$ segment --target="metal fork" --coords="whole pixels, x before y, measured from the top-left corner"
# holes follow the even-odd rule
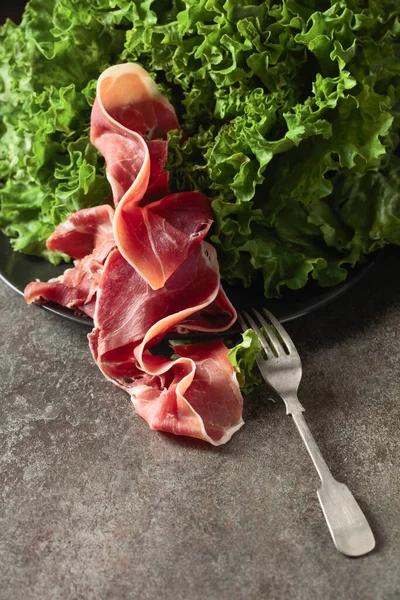
[[[303,416],[304,409],[298,399],[297,392],[302,376],[302,369],[300,357],[289,335],[276,318],[267,309],[261,309],[268,318],[270,323],[257,311],[253,309],[254,319],[244,311],[238,318],[243,331],[251,328],[257,333],[266,356],[265,360],[260,354],[256,362],[265,381],[285,402],[287,414],[291,414],[321,480],[321,485],[317,492],[320,504],[336,548],[345,555],[354,557],[363,555],[371,551],[375,546],[375,539],[367,520],[354,497],[346,485],[337,481],[332,475]]]

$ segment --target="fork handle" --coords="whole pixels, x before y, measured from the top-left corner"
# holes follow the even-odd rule
[[[345,555],[354,557],[361,556],[371,551],[375,546],[374,536],[366,518],[356,500],[346,485],[337,481],[332,475],[303,416],[302,410],[291,413],[292,417],[310,455],[321,480],[322,484],[317,493],[323,513],[336,548]]]
[[[302,411],[296,411],[291,413],[294,422],[298,430],[316,469],[320,478],[321,482],[325,483],[326,481],[334,479],[326,462],[322,455],[318,446],[307,424]]]

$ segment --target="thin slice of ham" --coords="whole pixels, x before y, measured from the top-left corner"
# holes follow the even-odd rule
[[[175,351],[180,357],[172,363],[152,366],[147,356],[142,356],[147,372],[154,374],[150,385],[144,381],[129,389],[137,413],[146,420],[152,429],[166,431],[176,434],[202,439],[216,446],[227,442],[243,424],[242,415],[242,399],[233,370],[228,358],[228,350],[220,339],[210,342],[179,346],[175,346]],[[169,385],[159,386],[160,391],[155,395],[154,378],[165,374],[166,370],[171,377]]]
[[[84,209],[75,213],[57,227],[55,231],[47,240],[47,247],[52,251],[61,251],[76,259],[73,268],[68,269],[59,277],[46,282],[32,282],[25,289],[24,296],[28,304],[41,299],[58,304],[85,314],[90,317],[94,317],[96,294],[105,261],[115,245],[112,226],[114,212],[113,208],[107,205],[103,205],[94,208]]]
[[[174,109],[167,99],[162,96],[147,72],[138,65],[129,63],[108,68],[98,79],[97,94],[92,113],[91,124],[91,141],[105,157],[107,167],[106,172],[112,189],[116,212],[114,222],[114,235],[118,248],[124,257],[154,289],[160,289],[179,266],[186,259],[191,248],[200,242],[207,234],[212,222],[213,216],[209,200],[199,192],[163,197],[157,206],[141,204],[150,183],[154,186],[167,157],[167,142],[151,139],[155,137],[165,137],[168,131],[179,128]]]
[[[147,421],[151,428],[202,439],[215,445],[225,443],[242,424],[242,399],[234,371],[228,359],[228,351],[221,340],[175,346],[174,351],[179,357],[174,359],[153,353],[167,332],[226,331],[236,319],[236,312],[221,287],[216,250],[204,240],[212,222],[210,200],[198,192],[170,193],[168,187],[168,173],[163,171],[167,156],[167,142],[152,137],[165,137],[168,131],[179,126],[172,106],[159,92],[147,73],[137,65],[127,64],[107,69],[99,79],[96,100],[92,112],[91,139],[105,157],[107,174],[113,193],[115,211],[108,205],[79,211],[58,227],[47,243],[49,249],[62,251],[76,259],[74,268],[67,270],[63,276],[47,283],[33,282],[24,290],[27,303],[43,298],[83,312],[93,317],[95,327],[89,337],[90,347],[96,363],[108,379],[129,393],[139,415]]]
[[[115,245],[112,226],[114,215],[114,209],[108,205],[102,205],[94,208],[83,209],[69,216],[67,220],[59,225],[53,233],[47,240],[46,245],[49,250],[53,252],[58,251],[64,252],[73,258],[78,259],[82,259],[89,255],[95,250],[97,258],[105,260],[111,250]]]
[[[182,357],[175,360],[150,354],[149,349],[158,343],[168,331],[175,329],[182,320],[209,306],[216,300],[219,290],[219,275],[215,249],[205,243],[193,250],[185,262],[176,270],[162,290],[153,290],[124,259],[117,249],[107,259],[99,287],[95,316],[95,328],[89,337],[93,356],[104,375],[129,393],[137,411],[148,423],[151,428],[202,439],[216,445],[225,443],[242,424],[242,399],[232,366],[227,357],[228,351],[220,340],[199,344],[175,347],[174,351]],[[203,318],[204,329],[215,331],[227,329],[236,318],[232,310],[221,314],[219,321]],[[123,286],[124,294],[116,297],[114,290]]]
[[[175,272],[161,290],[153,290],[128,263],[117,249],[109,255],[105,264],[98,290],[95,317],[95,327],[98,331],[98,354],[102,356],[129,343],[140,340],[144,344],[143,348],[151,346],[163,338],[167,331],[176,330],[180,323],[191,320],[195,324],[197,314],[201,315],[202,329],[206,331],[224,331],[232,325],[237,315],[230,304],[225,312],[219,311],[219,319],[215,319],[212,306],[219,294],[219,271],[215,248],[205,242],[193,249],[186,260]],[[205,312],[211,306],[209,319]],[[116,294],[115,290],[123,290],[123,294]]]

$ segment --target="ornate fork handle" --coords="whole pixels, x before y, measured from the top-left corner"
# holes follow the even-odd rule
[[[323,513],[336,548],[347,556],[359,556],[370,552],[375,546],[375,539],[366,518],[353,495],[347,486],[334,478],[307,424],[303,413],[304,409],[295,395],[286,402],[288,415],[290,413],[317,471],[321,481],[321,487],[316,491]]]

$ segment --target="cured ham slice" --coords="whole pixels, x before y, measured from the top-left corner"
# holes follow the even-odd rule
[[[60,277],[53,279],[48,282],[32,282],[26,288],[24,294],[25,299],[28,304],[43,299],[83,313],[92,318],[94,317],[95,303],[95,297],[105,261],[110,252],[116,246],[113,236],[112,223],[114,211],[108,204],[98,207],[80,210],[69,217],[65,222],[60,224],[48,239],[46,244],[49,250],[54,251],[60,250],[73,258],[82,259],[75,261],[74,268],[67,269]]]
[[[95,328],[89,337],[93,356],[104,375],[129,393],[137,411],[148,423],[151,428],[203,439],[216,445],[223,443],[242,425],[242,399],[232,366],[227,357],[228,351],[220,340],[199,344],[175,347],[174,351],[182,357],[175,361],[151,354],[148,350],[162,339],[166,332],[174,329],[185,318],[210,305],[218,297],[219,281],[218,267],[214,248],[206,244],[196,248],[176,271],[162,290],[153,291],[116,249],[107,260],[99,287],[95,316]],[[219,321],[203,319],[204,330],[212,331],[225,330],[234,322],[235,315],[231,308]],[[123,281],[124,295],[116,297],[112,290],[119,289]]]
[[[242,399],[232,367],[228,359],[228,350],[220,339],[210,342],[175,347],[175,352],[181,357],[173,362],[152,366],[146,355],[141,358],[147,370],[154,375],[150,385],[144,381],[128,389],[137,413],[146,420],[152,429],[166,431],[176,434],[199,438],[214,445],[220,445],[228,441],[235,432],[243,425],[242,414]],[[160,381],[158,388],[160,392],[154,393],[154,379],[161,376],[165,377],[165,373],[169,374],[171,382],[167,385]]]
[[[59,226],[46,243],[50,250],[59,250],[76,259],[74,268],[66,270],[63,276],[46,283],[34,282],[26,286],[25,297],[28,303],[43,298],[86,313],[94,319],[94,329],[88,336],[93,357],[106,378],[130,394],[137,412],[154,429],[202,439],[215,445],[225,443],[242,424],[242,398],[233,368],[228,359],[228,351],[221,340],[174,346],[175,358],[156,354],[157,346],[168,332],[226,331],[236,319],[236,312],[221,287],[216,250],[204,240],[210,228],[213,216],[209,199],[198,192],[169,193],[168,174],[164,169],[167,157],[167,143],[164,138],[169,130],[179,127],[173,107],[159,92],[147,73],[138,65],[126,64],[107,69],[99,78],[91,125],[91,139],[106,159],[106,171],[112,190],[115,209],[107,205],[79,211]]]
[[[25,289],[24,296],[27,303],[38,302],[43,300],[61,305],[93,318],[95,310],[95,304],[94,297],[100,277],[100,272],[102,268],[102,264],[96,263],[90,256],[90,260],[85,260],[79,263],[73,268],[66,270],[62,276],[53,279],[46,282],[31,282]]]
[[[152,140],[153,137],[165,137],[168,131],[179,128],[174,109],[167,99],[162,96],[146,71],[137,65],[130,63],[109,68],[100,76],[97,86],[97,95],[91,117],[91,140],[103,155],[107,166],[106,173],[112,189],[116,212],[114,223],[114,236],[121,254],[134,267],[153,289],[161,288],[174,271],[187,257],[191,247],[199,243],[206,235],[211,225],[213,216],[209,200],[197,192],[191,194],[177,194],[171,199],[163,197],[158,207],[141,205],[150,181],[153,186],[165,163],[167,156],[167,142]],[[189,231],[185,226],[188,218],[196,219]],[[181,218],[175,219],[181,201]],[[195,203],[194,211],[188,209],[188,203]],[[175,206],[173,211],[169,210],[172,202]]]
[[[82,259],[90,254],[96,249],[97,259],[102,255],[104,260],[110,251],[115,245],[112,226],[114,214],[113,208],[107,205],[103,205],[93,208],[83,209],[69,216],[67,220],[59,225],[53,233],[47,240],[46,245],[50,251],[61,251],[76,259]]]
[[[146,347],[153,345],[163,337],[168,330],[176,330],[178,324],[200,312],[204,331],[224,331],[230,327],[236,318],[236,314],[231,304],[226,312],[221,312],[218,319],[213,318],[212,309],[208,320],[205,311],[217,298],[219,291],[219,271],[215,249],[206,242],[193,250],[187,259],[175,272],[161,290],[153,290],[127,262],[118,251],[112,252],[107,259],[101,279],[97,299],[95,318],[95,327],[99,330],[98,345],[98,354],[102,355],[140,339]],[[123,290],[123,294],[115,295],[115,290]]]

